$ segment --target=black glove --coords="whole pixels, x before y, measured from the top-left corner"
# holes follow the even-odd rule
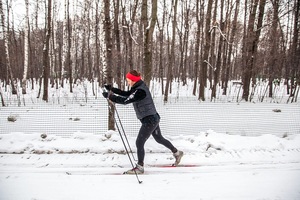
[[[111,91],[112,87],[110,84],[105,84],[104,86],[106,90]]]
[[[108,96],[108,92],[103,92],[102,94],[104,98],[108,98],[109,94]]]

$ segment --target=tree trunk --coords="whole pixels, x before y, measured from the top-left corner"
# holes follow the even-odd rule
[[[29,26],[29,16],[28,7],[29,5],[28,0],[25,0],[26,13],[25,18],[24,38],[24,69],[22,83],[22,94],[26,94],[26,89],[27,75],[29,63],[29,39],[30,35]]]
[[[187,76],[188,58],[189,42],[190,24],[190,12],[191,1],[187,2],[186,0],[185,5],[185,6],[182,7],[186,9],[182,11],[186,13],[183,14],[184,17],[183,22],[184,29],[183,40],[183,49],[182,60],[182,64],[180,72],[181,79],[183,84],[183,86],[187,84]]]
[[[103,24],[105,33],[106,54],[106,62],[107,66],[106,67],[106,71],[104,72],[106,81],[106,83],[111,84],[113,83],[112,70],[112,45],[111,28],[110,9],[110,0],[104,0],[104,20],[105,20]],[[109,118],[108,123],[108,128],[111,130],[115,130],[114,121],[114,106],[110,106]]]
[[[6,80],[7,78],[6,83],[8,84],[10,79],[12,90],[12,94],[17,94],[17,90],[15,84],[11,67],[10,59],[9,46],[9,14],[9,7],[7,10],[7,22],[5,25],[5,16],[3,10],[2,0],[0,0],[0,10],[1,20],[1,24],[3,35],[4,45],[6,57],[7,75]]]
[[[230,35],[228,51],[227,57],[225,77],[225,85],[223,94],[226,95],[227,93],[228,84],[231,72],[231,68],[232,62],[231,63],[232,57],[232,53],[233,45],[235,37],[237,30],[237,22],[239,10],[240,0],[237,0],[236,3],[234,18],[232,24],[232,30]]]
[[[194,66],[194,79],[193,94],[195,97],[196,93],[197,83],[199,68],[199,56],[200,44],[201,28],[201,24],[202,24],[200,19],[202,19],[200,6],[202,2],[197,1],[196,6],[196,15],[197,29],[196,36],[195,51],[194,55],[195,59]]]
[[[161,82],[161,88],[162,88],[161,92],[163,92],[160,94],[164,95],[164,69],[163,65],[164,51],[164,30],[165,26],[166,8],[166,2],[164,1],[163,7],[163,11],[162,24],[160,27],[158,23],[159,33],[159,65],[158,76]]]
[[[258,44],[262,25],[264,13],[265,4],[265,0],[256,0],[253,4],[253,9],[251,10],[248,27],[248,33],[246,45],[246,67],[243,73],[243,97],[241,97],[247,101],[248,101],[250,91],[250,87],[251,79],[252,79],[254,75],[253,73],[257,51]],[[256,10],[258,6],[259,3],[259,12],[258,21],[256,29],[254,29],[255,22],[256,16]]]
[[[300,54],[299,41],[299,31],[300,27],[299,23],[300,13],[300,0],[295,0],[295,10],[294,27],[294,31],[292,43],[292,51],[291,49],[292,55],[292,67],[291,74],[290,97],[292,97],[291,103],[292,102],[294,102],[296,89],[297,89],[297,84],[299,84],[300,85],[299,81],[300,75],[300,68],[299,70],[300,59],[299,52]]]
[[[216,63],[216,56],[217,52],[216,47],[216,42],[217,38],[216,37],[217,29],[219,25],[219,22],[217,22],[217,16],[218,4],[218,0],[215,0],[214,4],[213,17],[212,22],[213,22],[211,30],[210,28],[211,34],[211,38],[210,53],[207,62],[208,67],[208,71],[209,87],[211,91],[213,88],[213,77],[215,69]]]
[[[43,69],[44,71],[43,76],[44,74],[43,99],[44,101],[48,102],[48,89],[50,74],[49,55],[49,51],[51,31],[51,0],[48,0],[47,18],[46,20],[47,22],[46,37],[44,45],[43,54]]]
[[[96,53],[95,58],[95,67],[94,67],[97,72],[98,82],[99,86],[103,85],[102,84],[101,77],[100,58],[100,52],[99,35],[99,31],[100,25],[99,20],[100,22],[99,11],[99,0],[96,0],[95,3],[96,3],[95,18],[95,30],[94,28],[95,34],[95,38],[94,36],[95,42],[95,49]]]
[[[62,51],[62,59],[60,76],[61,82],[61,87],[64,87],[65,69],[67,65],[67,59],[68,41],[68,29],[69,11],[69,0],[64,0],[64,17],[63,30],[63,34]]]
[[[199,92],[199,100],[205,101],[205,90],[207,78],[207,69],[208,65],[211,39],[210,24],[211,26],[211,12],[212,8],[213,0],[209,0],[207,9],[205,27],[205,39],[203,60],[201,63],[200,83]]]
[[[147,8],[148,10],[147,0],[143,0],[142,7],[142,19],[144,31],[144,79],[145,83],[149,86],[152,78],[152,45],[153,33],[155,26],[157,18],[157,0],[152,0],[151,20],[148,23],[148,19]]]
[[[269,61],[268,67],[269,65],[269,97],[272,97],[273,95],[273,85],[274,77],[275,71],[274,73],[276,63],[277,61],[277,52],[278,44],[277,40],[278,36],[277,32],[278,22],[279,1],[278,0],[274,0],[273,3],[273,16],[271,28],[271,32],[269,42],[271,48],[270,52]]]
[[[215,99],[216,98],[216,94],[217,86],[219,82],[219,78],[221,69],[222,50],[224,38],[223,37],[224,25],[223,18],[224,0],[221,0],[220,17],[220,30],[219,42],[217,55],[216,62],[216,66],[214,72],[214,80],[212,89],[212,93],[211,100]]]
[[[120,0],[115,0],[113,1],[114,5],[114,31],[116,43],[116,81],[119,88],[121,88],[121,83],[122,79],[121,74],[122,65],[121,48],[120,34],[119,25]]]
[[[175,0],[174,6],[173,9],[174,14],[173,17],[172,33],[171,50],[170,60],[169,62],[167,74],[167,79],[165,87],[164,102],[167,102],[168,100],[169,89],[171,88],[172,79],[174,67],[175,61],[175,41],[176,37],[175,33],[177,24],[177,19],[176,21],[177,15],[177,8],[178,0]]]
[[[66,67],[68,69],[69,79],[69,88],[70,93],[73,93],[73,86],[72,88],[73,80],[73,72],[71,56],[72,38],[72,34],[71,30],[72,30],[70,17],[69,8],[69,0],[68,0],[67,11],[67,36],[68,34],[67,41],[67,52],[66,63],[64,64],[67,64]]]
[[[87,57],[87,63],[88,73],[88,77],[87,77],[90,82],[93,82],[94,77],[92,61],[91,54],[91,22],[91,13],[90,13],[92,10],[91,2],[88,3],[87,20],[88,20],[87,25]],[[94,91],[93,89],[93,93],[94,95]]]

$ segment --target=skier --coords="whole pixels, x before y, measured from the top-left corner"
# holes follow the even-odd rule
[[[141,122],[142,124],[136,139],[137,154],[138,160],[136,167],[125,172],[127,174],[144,174],[144,158],[145,156],[144,145],[148,138],[152,135],[157,142],[163,145],[172,151],[175,161],[174,165],[177,166],[180,162],[184,152],[177,150],[171,142],[163,137],[159,125],[160,117],[156,110],[151,94],[149,89],[141,78],[141,76],[139,72],[135,70],[132,70],[126,74],[126,78],[128,85],[132,88],[128,91],[125,91],[115,88],[110,85],[103,86],[110,92],[102,92],[103,96],[113,102],[120,104],[127,104],[132,103],[137,117]]]

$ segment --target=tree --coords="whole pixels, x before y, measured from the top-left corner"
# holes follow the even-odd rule
[[[233,45],[237,30],[238,16],[239,12],[240,0],[237,0],[235,4],[236,5],[234,14],[234,18],[232,24],[232,28],[229,41],[228,48],[228,52],[226,61],[227,61],[225,65],[225,86],[223,92],[224,95],[228,94],[227,93],[228,84],[230,76],[232,70],[230,69],[232,68],[231,65],[233,65],[232,60],[231,62],[233,55],[232,56],[233,49]]]
[[[300,82],[299,84],[300,74],[300,66],[299,68],[300,62],[300,58],[299,54],[300,54],[299,40],[300,20],[300,0],[295,0],[294,5],[295,8],[294,11],[295,12],[293,37],[291,50],[292,54],[292,63],[291,82],[290,97],[292,97],[292,98],[291,102],[295,101],[295,94],[297,86],[297,84],[299,88]]]
[[[48,0],[47,15],[46,21],[47,19],[47,25],[46,29],[44,46],[43,53],[43,76],[44,74],[43,99],[44,101],[48,102],[48,90],[50,74],[49,55],[49,48],[51,32],[51,9],[52,11],[51,4],[51,0]]]
[[[147,85],[149,85],[152,77],[152,45],[153,33],[155,26],[157,18],[157,0],[152,0],[152,8],[150,22],[148,22],[148,15],[147,11],[148,9],[148,5],[147,0],[143,0],[142,3],[142,14],[141,12],[144,34],[144,64],[143,62],[144,70],[144,80]]]
[[[18,13],[17,18],[21,17],[23,27],[14,25],[8,18],[14,18],[14,0],[5,0],[4,13],[1,17],[1,32],[3,36],[0,40],[0,78],[13,89],[13,94],[17,94],[17,88],[21,79],[22,92],[26,93],[26,80],[31,79],[33,87],[35,79],[40,81],[40,94],[42,94],[43,80],[48,81],[54,86],[54,78],[56,78],[56,88],[65,83],[64,79],[68,80],[70,92],[74,89],[74,84],[79,79],[87,79],[93,81],[97,77],[100,85],[104,82],[117,83],[120,88],[126,86],[124,76],[129,69],[135,68],[141,71],[143,78],[148,85],[153,78],[160,79],[165,102],[172,91],[172,82],[179,79],[185,84],[189,78],[194,81],[193,95],[198,95],[198,100],[205,101],[208,90],[212,92],[212,99],[216,97],[217,86],[222,86],[223,94],[227,94],[231,78],[243,80],[243,97],[246,101],[250,101],[255,93],[257,77],[269,80],[269,97],[275,90],[271,80],[278,78],[285,78],[288,89],[286,91],[291,100],[298,94],[299,66],[299,12],[299,0],[288,1],[272,0],[268,1],[264,0],[227,1],[221,0],[196,1],[186,0],[159,1],[139,0],[134,1],[122,0],[109,1],[109,23],[104,16],[104,1],[96,0],[88,1],[52,0],[50,42],[46,53],[46,44],[48,29],[48,1],[40,0],[33,2],[33,11],[23,12]],[[47,74],[45,70],[46,64],[49,68],[48,78],[44,79]],[[64,16],[57,15],[60,10],[65,11]],[[28,24],[28,19],[32,18],[32,24]],[[161,9],[162,13],[158,13],[157,9]],[[243,8],[242,12],[238,11]]]
[[[273,84],[275,72],[274,73],[276,63],[278,58],[277,52],[278,48],[278,36],[277,31],[279,16],[278,17],[279,7],[279,0],[274,0],[273,3],[273,16],[271,28],[271,33],[269,38],[270,46],[270,54],[268,66],[269,66],[269,97],[272,97],[273,95]]]
[[[164,69],[163,65],[164,49],[164,33],[166,17],[166,9],[167,9],[166,5],[166,1],[164,1],[163,4],[163,15],[161,25],[160,25],[159,21],[157,22],[159,31],[159,64],[158,75],[161,83],[162,93],[161,93],[163,96],[164,92]]]
[[[220,21],[220,32],[218,48],[217,53],[217,57],[216,64],[214,72],[213,70],[214,80],[212,90],[212,98],[210,99],[216,98],[216,94],[217,84],[219,83],[219,79],[221,67],[221,60],[222,52],[225,56],[225,52],[223,51],[222,50],[224,38],[223,37],[223,33],[225,26],[225,22],[223,22],[223,14],[224,4],[224,0],[221,0]]]
[[[140,0],[135,0],[137,1],[130,1],[134,4],[132,5],[128,5],[131,7],[127,8],[126,5],[126,1],[123,5],[123,1],[121,1],[122,13],[122,18],[123,32],[124,42],[123,46],[124,50],[123,50],[125,57],[125,59],[123,55],[124,65],[123,70],[123,74],[126,74],[127,70],[132,70],[134,67],[134,62],[135,58],[134,53],[134,49],[135,45],[139,45],[138,44],[135,38],[134,31],[134,27],[136,20],[137,13]],[[130,16],[128,13],[128,8],[130,11]],[[123,84],[124,88],[125,84]],[[126,18],[129,17],[129,19]]]
[[[2,0],[0,0],[0,13],[1,21],[0,19],[1,25],[1,26],[3,34],[3,39],[7,38],[6,37],[4,34],[5,30],[4,23],[5,19],[4,21],[4,16],[3,9]],[[2,106],[4,107],[5,105],[4,99],[2,91],[2,86],[0,86],[0,94]]]
[[[29,11],[28,13],[29,8],[29,4],[28,0],[25,0],[26,13],[25,18],[25,23],[24,34],[25,32],[24,39],[24,69],[22,83],[22,94],[26,94],[26,89],[27,75],[29,63],[29,40],[30,36],[29,21]]]
[[[164,102],[167,102],[168,100],[169,89],[171,89],[171,84],[173,76],[173,72],[175,63],[175,43],[176,35],[177,17],[177,8],[178,0],[175,0],[174,4],[173,5],[173,17],[172,32],[171,49],[171,54],[169,58],[169,62],[167,74],[167,79],[165,87]]]
[[[200,81],[199,92],[199,100],[205,101],[205,91],[207,76],[207,72],[209,59],[209,55],[211,42],[211,34],[210,30],[211,22],[211,15],[213,0],[209,0],[208,2],[206,15],[205,24],[205,37],[204,50],[203,60],[201,63]]]
[[[95,56],[95,60],[94,65],[95,63],[95,69],[98,73],[97,74],[98,80],[98,84],[100,85],[102,81],[101,80],[101,75],[100,58],[100,51],[99,36],[100,22],[99,24],[100,19],[99,10],[99,0],[96,0],[95,3],[96,3],[95,14],[95,26],[94,31],[95,35],[94,40],[95,38],[95,51],[96,55]]]
[[[245,45],[246,53],[245,57],[246,61],[246,65],[245,68],[243,72],[243,99],[245,99],[245,101],[248,101],[250,88],[251,79],[255,78],[254,77],[254,70],[255,60],[257,55],[257,51],[262,25],[264,14],[265,5],[266,1],[264,0],[254,0],[253,2],[248,24],[248,34],[246,38],[246,47]],[[259,5],[258,17],[257,20],[257,24],[255,28],[256,12]]]
[[[182,18],[181,27],[179,32],[180,42],[180,59],[179,72],[179,76],[184,85],[186,85],[187,82],[186,77],[187,76],[188,56],[189,39],[190,27],[191,19],[190,21],[191,5],[191,1],[183,1],[184,5],[180,6],[182,7]]]
[[[15,85],[12,71],[10,59],[9,46],[9,15],[10,7],[8,4],[7,13],[7,25],[5,22],[5,16],[3,11],[3,7],[2,0],[0,0],[0,10],[1,24],[3,36],[5,50],[6,60],[7,71],[6,82],[8,84],[10,79],[10,81],[12,89],[12,94],[17,94],[17,90]]]
[[[62,53],[60,78],[61,80],[61,86],[64,87],[64,79],[66,75],[65,72],[66,71],[68,70],[68,72],[70,80],[69,79],[70,85],[70,90],[72,93],[72,70],[70,57],[71,45],[71,29],[69,8],[70,6],[69,0],[65,0],[64,3],[64,19],[63,26]]]
[[[122,81],[121,74],[122,63],[121,50],[120,31],[119,28],[119,18],[120,0],[115,0],[113,1],[114,5],[114,31],[116,43],[116,77],[117,75],[116,80],[118,87],[121,87],[121,79]]]
[[[112,69],[112,47],[111,28],[110,9],[110,0],[104,0],[104,23],[103,23],[105,34],[105,43],[106,49],[105,47],[106,56],[105,54],[106,59],[105,62],[107,66],[106,67],[104,72],[105,82],[109,84],[113,84]],[[114,106],[110,106],[109,118],[108,123],[108,128],[112,130],[114,130],[115,129],[114,124]],[[110,105],[111,104],[113,103],[109,101]]]
[[[67,48],[66,48],[64,64],[65,69],[68,70],[69,83],[70,93],[74,92],[73,91],[73,86],[72,88],[73,80],[73,70],[71,57],[72,39],[72,29],[70,16],[69,7],[69,0],[65,0],[67,1],[66,8],[66,14],[65,18],[66,22],[65,29],[67,37],[65,38],[64,39],[64,43],[66,43]],[[77,59],[77,56],[76,57]]]

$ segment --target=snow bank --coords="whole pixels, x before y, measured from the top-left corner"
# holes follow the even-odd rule
[[[268,158],[269,160],[275,157],[278,162],[278,156],[288,159],[291,161],[300,161],[300,135],[293,135],[282,138],[274,135],[264,135],[255,137],[223,134],[217,133],[212,130],[206,132],[202,132],[197,135],[167,136],[176,147],[183,150],[186,155],[198,155],[205,158],[218,156],[218,161],[224,161],[230,159],[241,162],[244,160],[262,161]],[[117,153],[118,154],[125,154],[122,142],[118,133],[114,131],[109,131],[102,135],[98,135],[79,132],[75,133],[72,137],[62,137],[53,135],[16,133],[0,135],[0,153],[12,154],[63,154],[82,153],[105,154]],[[165,153],[170,151],[156,143],[154,139],[150,137],[145,146],[147,152],[156,153]],[[135,153],[135,137],[128,137],[129,142]]]

